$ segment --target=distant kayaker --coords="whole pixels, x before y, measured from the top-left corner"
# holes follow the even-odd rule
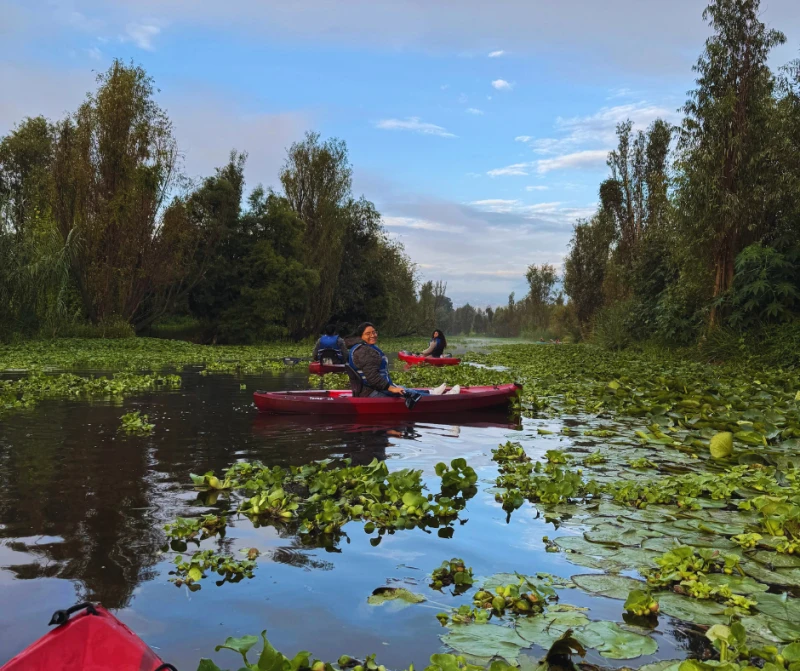
[[[390,377],[388,357],[376,346],[378,331],[372,323],[366,322],[358,326],[355,334],[358,338],[349,350],[347,370],[352,391],[354,397],[377,397],[401,395],[408,391],[403,387],[395,384]],[[435,395],[445,394],[446,383],[429,392]],[[456,384],[447,394],[460,394],[460,387]],[[429,393],[421,390],[414,390],[423,393]]]
[[[344,340],[337,334],[335,325],[331,324],[325,327],[324,334],[320,337],[315,345],[312,355],[313,361],[330,360],[330,363],[342,363],[346,362],[347,350]]]
[[[432,334],[430,343],[428,348],[421,353],[421,356],[429,356],[435,358],[440,358],[443,354],[447,345],[447,343],[444,332],[439,329],[435,329]]]

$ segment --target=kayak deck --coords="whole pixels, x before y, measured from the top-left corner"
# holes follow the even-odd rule
[[[408,353],[404,351],[401,351],[397,353],[399,359],[409,364],[413,365],[425,363],[435,366],[448,366],[460,364],[461,360],[460,358],[452,357],[440,357],[420,356]]]
[[[464,387],[459,394],[443,395],[423,395],[410,411],[402,397],[381,397],[371,398],[353,397],[351,390],[321,390],[270,392],[254,392],[254,402],[259,411],[283,414],[342,415],[402,415],[415,416],[423,414],[463,412],[506,405],[521,390],[521,385],[512,383],[503,385]]]
[[[345,364],[324,363],[317,361],[312,361],[309,365],[309,373],[314,374],[323,375],[329,373],[346,373]]]

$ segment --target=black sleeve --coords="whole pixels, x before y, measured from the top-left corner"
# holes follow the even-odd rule
[[[339,348],[342,355],[342,362],[347,364],[348,360],[348,349],[344,340],[340,336],[337,341],[337,347]]]
[[[380,374],[381,357],[375,350],[369,347],[363,346],[355,350],[353,354],[353,361],[356,367],[363,372],[369,387],[376,390],[383,391],[388,390],[389,382]]]

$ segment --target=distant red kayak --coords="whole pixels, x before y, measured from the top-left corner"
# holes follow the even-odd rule
[[[64,622],[49,632],[1,667],[0,671],[155,671],[159,669],[175,669],[171,665],[167,665],[135,634],[103,607],[82,604],[80,613],[69,619],[69,611],[60,611],[53,616],[53,622],[58,622],[58,613],[64,613]]]
[[[426,363],[435,366],[448,366],[460,364],[461,360],[460,358],[450,357],[441,357],[419,356],[401,351],[397,353],[399,359],[412,365]]]
[[[328,364],[316,361],[309,363],[309,373],[321,375],[329,373],[345,373],[345,364]]]
[[[446,413],[463,412],[506,405],[521,390],[521,385],[511,383],[502,385],[466,387],[461,389],[459,394],[433,396],[424,394],[410,411],[401,397],[353,398],[351,390],[259,392],[254,392],[254,402],[259,411],[286,414],[337,415],[396,415],[412,417],[434,413]]]

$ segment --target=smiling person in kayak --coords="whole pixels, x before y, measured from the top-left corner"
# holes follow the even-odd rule
[[[355,335],[360,339],[349,349],[347,369],[354,397],[378,397],[402,395],[407,391],[404,387],[395,384],[390,377],[388,357],[376,345],[378,333],[373,323],[365,322],[358,326]],[[446,383],[429,392],[435,395],[445,394]],[[461,391],[457,384],[447,394],[456,394]],[[423,390],[413,390],[422,393],[429,393]]]
[[[313,361],[317,361],[329,359],[331,363],[345,363],[347,349],[344,341],[336,332],[336,327],[331,324],[325,327],[324,333],[318,340],[313,350],[312,357]]]
[[[435,358],[441,358],[447,345],[447,343],[444,332],[439,329],[433,331],[430,343],[428,348],[421,353],[421,356],[429,356]]]

